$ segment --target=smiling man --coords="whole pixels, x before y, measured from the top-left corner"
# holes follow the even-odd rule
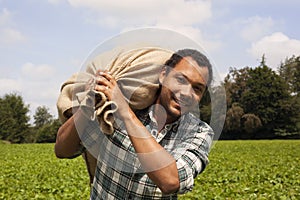
[[[192,191],[195,177],[202,172],[208,163],[208,155],[213,139],[213,131],[208,125],[193,114],[198,107],[201,99],[212,78],[212,67],[208,59],[198,51],[191,49],[183,49],[174,53],[166,63],[159,76],[160,87],[158,97],[153,105],[143,110],[134,111],[130,108],[113,76],[109,72],[98,71],[94,90],[105,94],[108,100],[114,101],[118,107],[114,117],[116,118],[115,129],[113,135],[104,135],[105,139],[101,146],[91,194],[91,199],[177,199],[177,194]],[[72,148],[80,146],[81,139],[78,135],[78,131],[86,132],[86,137],[90,137],[94,134],[102,134],[97,124],[86,117],[85,111],[80,108],[77,112],[62,125],[58,132],[55,148],[56,155],[60,157],[68,157]],[[81,124],[82,131],[76,128],[76,124]]]
[[[209,79],[209,71],[208,67],[200,67],[193,57],[186,53],[188,56],[184,57],[176,64],[170,63],[165,65],[167,66],[161,74],[160,80],[162,84],[162,89],[158,99],[156,103],[163,106],[167,112],[168,116],[167,123],[169,123],[179,118],[180,115],[189,112],[193,107],[198,105],[204,92],[206,88],[206,85]],[[173,66],[169,64],[174,64],[175,64],[174,68],[169,68]],[[206,63],[207,66],[210,63]],[[173,61],[174,58],[170,59]]]

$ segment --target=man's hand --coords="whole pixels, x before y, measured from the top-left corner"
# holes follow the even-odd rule
[[[130,108],[117,83],[115,79],[109,72],[105,71],[101,71],[99,70],[96,75],[96,79],[95,82],[96,84],[94,89],[97,91],[102,92],[104,93],[109,101],[114,101],[118,107],[118,109],[116,112],[116,116],[121,119],[128,117],[128,114],[131,109]]]

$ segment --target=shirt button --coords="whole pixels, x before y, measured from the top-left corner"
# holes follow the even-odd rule
[[[157,130],[152,130],[151,133],[152,135],[156,136],[157,134]]]

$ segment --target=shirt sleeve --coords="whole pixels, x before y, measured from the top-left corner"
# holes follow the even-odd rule
[[[208,158],[209,151],[212,143],[214,133],[212,129],[204,122],[200,122],[197,126],[192,128],[191,130],[196,130],[191,132],[187,131],[182,141],[175,149],[171,154],[173,155],[176,161],[180,183],[180,188],[178,193],[185,193],[192,190],[194,183],[194,178],[204,170],[209,161]]]

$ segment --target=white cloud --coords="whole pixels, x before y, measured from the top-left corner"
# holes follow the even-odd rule
[[[291,57],[293,55],[299,56],[300,54],[300,40],[292,39],[280,32],[277,32],[262,38],[258,41],[252,44],[251,49],[248,50],[250,54],[256,58],[256,59],[260,60],[263,54],[265,55],[266,59],[266,64],[270,67],[274,68],[274,69],[278,67],[282,61],[284,61],[287,57]]]
[[[46,64],[36,65],[33,64],[29,62],[27,63],[26,63],[22,66],[21,71],[23,76],[31,80],[42,80],[46,81],[52,78],[54,78],[55,74],[55,68],[52,66]]]
[[[37,81],[27,80],[22,80],[22,95],[27,102],[30,106],[30,109],[32,116],[38,106],[46,106],[50,109],[50,113],[55,116],[57,116],[56,103],[59,93],[59,87],[55,80],[48,81],[44,80]]]
[[[115,28],[123,31],[133,29],[137,27],[151,27],[164,28],[172,30],[182,34],[190,38],[202,46],[205,51],[210,52],[219,49],[221,45],[221,42],[216,40],[215,41],[209,40],[204,36],[199,28],[200,25],[208,20],[212,17],[212,6],[211,0],[163,0],[165,1],[157,0],[125,0],[121,3],[117,0],[104,1],[92,0],[68,0],[69,4],[73,7],[81,9],[84,8],[93,12],[87,12],[87,22],[104,26],[107,28]]]
[[[11,22],[12,13],[7,9],[5,8],[3,8],[0,14],[0,26],[6,25],[7,24]]]
[[[23,34],[17,30],[12,28],[0,28],[0,43],[5,44],[11,44],[25,41],[25,38]]]
[[[262,5],[266,4],[270,6],[271,5],[280,4],[280,5],[284,2],[281,0],[267,0],[263,1],[259,0],[243,1],[237,0],[222,0],[222,4],[233,4],[237,5],[241,4],[246,5]],[[285,0],[284,3],[287,4],[291,4],[296,3],[294,4],[299,4],[299,0]]]
[[[260,38],[265,35],[270,33],[275,24],[275,23],[271,17],[264,18],[257,16],[255,16],[241,21],[243,28],[240,33],[242,38],[249,41],[254,41]]]
[[[37,65],[30,62],[26,62],[17,72],[18,76],[14,78],[4,78],[0,79],[0,95],[8,94],[12,92],[16,92],[20,94],[24,99],[25,103],[30,105],[30,110],[31,118],[35,111],[38,106],[48,106],[52,115],[57,116],[57,112],[55,107],[60,88],[60,83],[62,74],[57,74],[54,66],[46,64],[41,64]]]
[[[193,26],[175,26],[164,24],[159,24],[155,26],[159,28],[167,28],[169,29],[185,36],[196,42],[199,46],[201,46],[206,53],[209,53],[214,51],[220,48],[221,46],[221,42],[216,40],[215,41],[209,40],[204,37],[202,32],[200,29],[192,27]]]
[[[115,27],[123,25],[129,26],[146,25],[154,25],[160,23],[166,23],[174,25],[191,25],[201,23],[210,18],[212,14],[211,11],[211,1],[207,0],[191,1],[179,0],[142,0],[144,1],[136,0],[125,0],[121,2],[117,0],[104,1],[92,0],[68,0],[71,6],[79,8],[83,7],[95,11],[93,16],[89,17],[89,21],[93,21],[109,27]],[[96,17],[96,19],[92,19]]]
[[[48,0],[49,3],[52,4],[56,5],[62,2],[63,1],[65,0]]]
[[[17,92],[21,91],[21,86],[20,82],[14,79],[6,78],[1,78],[0,81],[0,94],[5,94],[13,92]]]
[[[0,14],[0,44],[12,44],[20,42],[25,41],[25,36],[18,30],[12,27],[13,25],[12,14],[8,9],[4,8],[3,8]]]

